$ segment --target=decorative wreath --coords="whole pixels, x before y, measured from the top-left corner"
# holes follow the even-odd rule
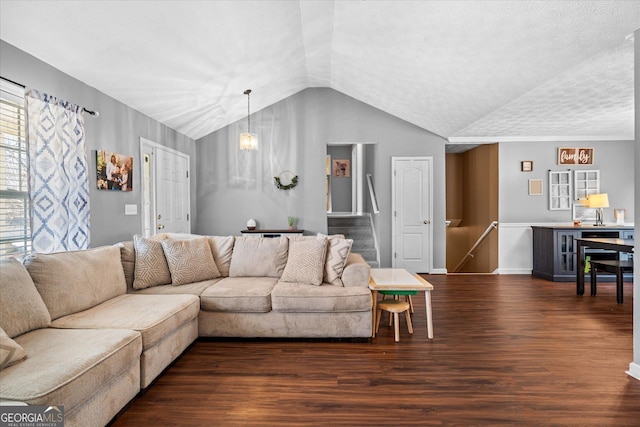
[[[288,171],[284,171],[278,176],[274,177],[275,184],[276,188],[280,189],[281,190],[288,190],[292,189],[296,187],[298,183],[298,175],[294,175],[293,173]],[[293,175],[290,180],[288,184],[283,184],[282,182],[282,178],[285,174],[290,176]]]

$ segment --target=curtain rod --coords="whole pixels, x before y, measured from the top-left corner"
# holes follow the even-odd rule
[[[7,78],[0,76],[0,79],[4,80],[8,82],[21,87],[26,90],[26,86],[22,84]],[[97,117],[99,116],[99,112],[90,110],[86,109],[88,108],[83,107],[83,111],[90,115]]]

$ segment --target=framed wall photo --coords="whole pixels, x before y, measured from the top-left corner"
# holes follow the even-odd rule
[[[533,161],[521,161],[521,171],[526,172],[534,171],[533,170]]]
[[[572,207],[572,220],[589,221],[594,221],[595,223],[596,217],[596,208],[590,208],[586,206],[579,203],[574,203]]]
[[[529,195],[542,195],[543,193],[543,184],[542,179],[529,179],[528,183],[529,189]]]
[[[96,158],[97,180],[97,188],[103,190],[123,191],[128,192],[132,191],[133,187],[133,157],[128,156],[104,150],[98,150]]]
[[[350,159],[336,159],[332,161],[333,165],[333,177],[350,177],[351,173],[350,168]]]

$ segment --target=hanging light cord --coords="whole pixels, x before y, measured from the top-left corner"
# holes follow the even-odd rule
[[[250,97],[251,89],[248,89],[243,93],[247,95],[248,99],[247,106],[248,104],[248,116],[247,114],[248,122],[248,133],[251,133],[250,128]]]

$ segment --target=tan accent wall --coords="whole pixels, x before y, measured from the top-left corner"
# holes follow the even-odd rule
[[[492,221],[498,221],[498,144],[485,144],[463,153],[446,154],[446,219],[452,221],[452,226],[447,228],[446,240],[447,254],[446,264],[448,272],[454,272],[456,267],[482,234]],[[492,231],[468,259],[461,266],[457,272],[491,273],[498,268],[498,229]],[[456,220],[460,220],[456,227]]]

